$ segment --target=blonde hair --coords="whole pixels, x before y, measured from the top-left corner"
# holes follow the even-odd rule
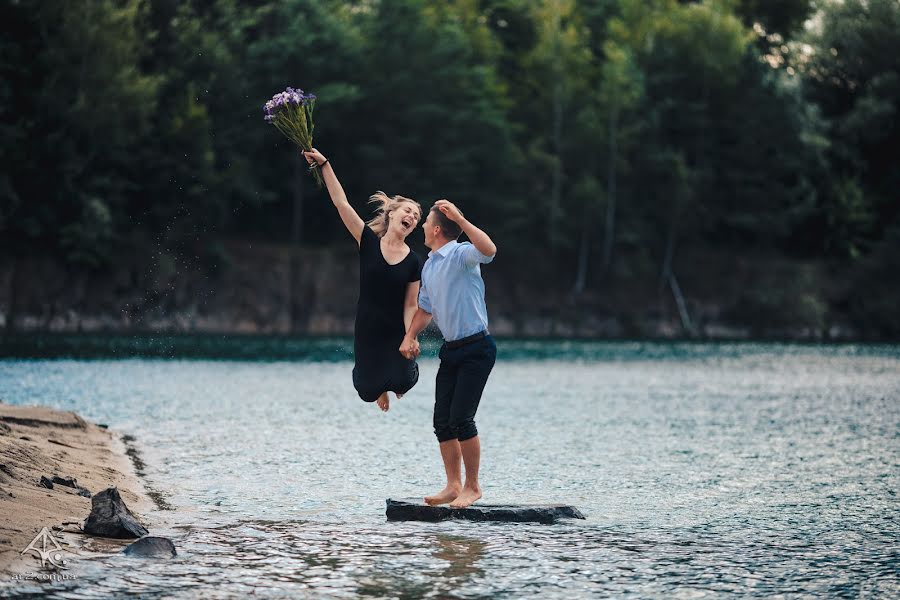
[[[378,237],[382,237],[387,230],[389,221],[390,214],[399,207],[401,203],[407,202],[416,206],[419,212],[419,219],[421,219],[422,211],[420,204],[414,200],[398,195],[391,197],[381,191],[379,191],[369,197],[369,204],[376,204],[376,211],[375,216],[366,223],[374,232]]]

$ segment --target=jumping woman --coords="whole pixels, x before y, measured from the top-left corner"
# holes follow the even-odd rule
[[[370,196],[370,203],[376,204],[376,215],[365,223],[349,203],[330,162],[314,147],[311,151],[302,153],[310,165],[317,164],[332,200],[345,226],[359,246],[360,289],[354,331],[354,353],[353,384],[362,400],[376,403],[383,412],[389,410],[389,392],[394,392],[399,399],[418,382],[419,370],[415,358],[406,358],[397,351],[416,312],[422,266],[422,258],[410,249],[404,240],[416,228],[422,213],[420,205],[411,199],[400,196],[388,197],[383,191]]]

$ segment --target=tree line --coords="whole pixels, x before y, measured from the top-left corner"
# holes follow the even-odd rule
[[[329,157],[354,204],[365,214],[365,198],[378,189],[430,202],[448,197],[498,238],[513,263],[574,298],[644,282],[675,302],[685,332],[694,327],[682,280],[706,268],[688,256],[766,257],[794,265],[782,279],[750,281],[743,305],[746,310],[795,315],[821,325],[833,309],[849,315],[861,331],[899,336],[900,175],[893,149],[900,147],[900,3],[896,0],[703,0],[379,0],[3,0],[0,64],[0,243],[5,256],[49,254],[86,269],[109,269],[128,246],[151,242],[201,253],[214,251],[222,235],[316,246],[344,242],[333,208],[308,175],[297,151],[262,119],[262,103],[289,85],[317,93],[315,144]],[[810,276],[807,264],[825,265]]]

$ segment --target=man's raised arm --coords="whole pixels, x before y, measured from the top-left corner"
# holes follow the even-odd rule
[[[435,206],[445,215],[451,220],[457,223],[475,248],[483,255],[488,257],[492,257],[497,253],[497,248],[487,233],[477,227],[466,219],[455,205],[447,200],[442,199],[435,202]]]

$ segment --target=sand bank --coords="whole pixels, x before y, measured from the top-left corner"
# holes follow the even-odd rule
[[[109,487],[117,487],[123,500],[132,512],[147,526],[151,525],[147,515],[156,508],[127,453],[128,448],[119,433],[86,421],[74,413],[44,407],[11,405],[0,402],[0,571],[5,575],[37,570],[41,563],[31,554],[22,552],[44,527],[49,528],[68,553],[77,555],[83,551],[89,536],[78,533],[91,508],[91,499],[78,494],[78,489],[56,483],[51,490],[41,484],[41,477],[75,478],[78,485],[95,494]],[[125,546],[128,541],[110,543]]]

